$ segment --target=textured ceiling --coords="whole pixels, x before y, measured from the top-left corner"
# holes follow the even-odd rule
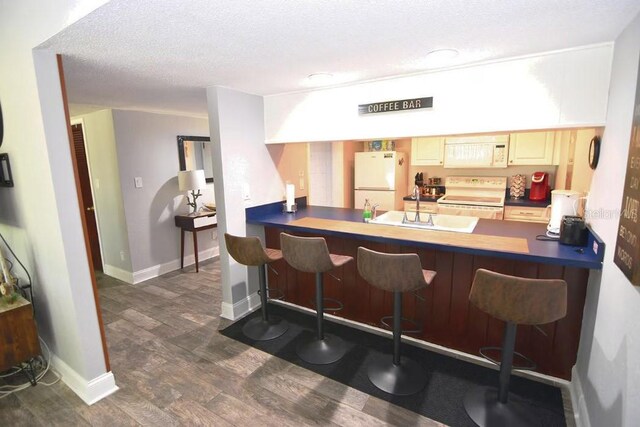
[[[157,111],[175,111],[206,115],[205,87],[217,85],[261,95],[266,95],[306,89],[305,76],[318,72],[331,72],[342,82],[366,80],[423,71],[425,54],[434,49],[455,48],[461,52],[453,64],[463,64],[591,44],[612,41],[640,10],[638,0],[363,0],[162,0],[113,0],[40,45],[63,54],[69,99],[72,103]]]

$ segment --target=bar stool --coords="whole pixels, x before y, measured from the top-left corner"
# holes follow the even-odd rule
[[[368,378],[377,388],[394,395],[410,395],[418,392],[426,385],[426,373],[418,363],[410,359],[402,358],[400,350],[402,329],[402,292],[410,292],[428,286],[436,275],[436,271],[423,270],[418,254],[392,254],[382,253],[358,247],[357,264],[359,274],[370,284],[383,290],[393,292],[394,296],[393,329],[393,359],[376,361],[370,364],[368,368]]]
[[[323,273],[350,262],[354,259],[349,256],[330,254],[325,239],[321,237],[302,237],[294,236],[281,232],[281,247],[284,258],[293,268],[304,272],[315,273],[316,291],[317,330],[315,339],[301,341],[295,350],[301,359],[312,364],[329,364],[337,361],[343,357],[347,350],[347,346],[342,339],[336,336],[324,333],[324,309]]]
[[[289,328],[288,322],[277,316],[269,316],[267,307],[268,297],[268,291],[266,285],[266,272],[267,264],[282,259],[282,254],[280,250],[272,249],[268,248],[264,249],[258,237],[244,237],[234,236],[227,233],[224,234],[227,249],[230,255],[239,263],[248,266],[257,266],[259,274],[259,292],[261,300],[261,308],[262,314],[261,318],[254,318],[245,323],[242,329],[243,332],[248,338],[259,341],[264,341],[274,339],[284,334]]]
[[[498,390],[492,387],[478,387],[469,391],[464,398],[465,411],[478,426],[518,426],[539,425],[538,416],[531,407],[509,395],[509,383],[515,350],[516,325],[537,325],[551,323],[566,316],[567,298],[567,283],[563,280],[528,279],[506,275],[479,268],[475,275],[469,298],[476,307],[492,316],[506,322],[502,343],[501,362],[499,363],[485,356],[481,350],[482,355],[500,366]],[[527,358],[517,353],[521,357]]]

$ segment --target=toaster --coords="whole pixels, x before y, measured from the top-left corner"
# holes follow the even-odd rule
[[[588,239],[588,231],[584,219],[578,216],[563,216],[561,221],[559,241],[562,244],[576,246],[586,246]]]

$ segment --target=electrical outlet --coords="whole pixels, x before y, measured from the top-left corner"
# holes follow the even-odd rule
[[[125,261],[125,253],[124,251],[120,251],[120,255],[121,261]]]
[[[136,177],[134,178],[135,188],[142,188],[143,186],[142,177]]]
[[[299,181],[299,189],[301,190],[305,190],[305,187],[304,178],[300,178]]]
[[[250,200],[250,189],[249,184],[244,184],[243,186],[243,190],[242,194],[243,200]]]

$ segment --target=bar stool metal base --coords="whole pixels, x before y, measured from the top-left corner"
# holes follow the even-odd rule
[[[303,360],[308,363],[321,365],[334,363],[342,358],[346,353],[348,348],[346,343],[340,338],[334,335],[324,333],[324,339],[319,340],[316,336],[310,340],[301,341],[296,348],[297,355]]]
[[[399,365],[395,365],[390,359],[373,361],[368,367],[368,376],[370,381],[378,388],[390,394],[402,396],[411,395],[420,391],[425,387],[427,380],[427,375],[423,368],[416,362],[410,359],[403,358]]]
[[[502,403],[498,401],[498,390],[491,387],[477,387],[468,392],[464,399],[464,405],[467,415],[479,426],[503,427],[520,426],[541,426],[539,416],[534,409],[525,403],[520,401],[516,396],[509,394],[508,403]]]
[[[246,322],[242,329],[243,334],[249,338],[258,341],[265,341],[274,339],[280,337],[288,330],[289,326],[288,321],[276,316],[269,316],[268,320],[264,320],[261,318],[255,318]]]

